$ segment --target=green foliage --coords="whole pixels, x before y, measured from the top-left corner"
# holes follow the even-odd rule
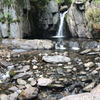
[[[9,24],[9,21],[11,21],[12,17],[10,13],[6,13],[6,14],[1,15],[0,20],[0,22],[5,23],[7,20]]]
[[[100,0],[93,0],[94,3],[100,4]]]
[[[100,8],[94,7],[93,8],[89,8],[86,14],[86,19],[88,23],[88,27],[92,27],[95,31],[95,33],[96,33],[100,32],[97,30],[100,30]]]
[[[2,0],[1,2],[0,0],[0,5],[2,5],[2,4],[7,6],[11,6],[11,5],[13,2],[13,0]]]

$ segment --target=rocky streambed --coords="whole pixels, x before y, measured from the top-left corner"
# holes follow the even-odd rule
[[[99,100],[100,96],[100,54],[99,41],[74,41],[73,40],[65,42],[64,47],[67,49],[60,50],[60,48],[58,49],[53,49],[55,44],[59,42],[55,41],[51,41],[45,42],[41,42],[37,40],[37,42],[28,42],[28,46],[26,41],[22,42],[23,40],[19,43],[18,40],[10,40],[10,44],[8,40],[3,40],[0,47],[0,96],[1,100],[53,100],[60,100],[58,99],[65,100],[86,100],[84,99],[91,100]],[[34,48],[36,49],[40,49],[39,46],[41,46],[41,50],[34,50]],[[46,51],[46,46],[48,46],[47,50]],[[30,44],[34,43],[34,45]],[[62,43],[61,40],[60,43]],[[37,46],[37,48],[34,47]],[[18,42],[13,42],[16,41]]]

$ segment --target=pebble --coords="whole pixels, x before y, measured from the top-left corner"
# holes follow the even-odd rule
[[[25,86],[26,88],[30,88],[32,86],[30,84],[26,84]]]
[[[90,73],[91,74],[93,75],[98,74],[98,71],[95,70]]]
[[[69,65],[71,66],[64,66],[65,69],[69,69],[73,68],[73,65]]]
[[[38,67],[35,65],[33,65],[33,69],[37,69]]]
[[[81,70],[80,75],[86,75],[87,72],[82,71]]]
[[[75,67],[71,70],[76,71],[77,71],[77,69]]]
[[[31,86],[35,86],[36,84],[36,80],[32,80],[34,81],[31,81],[30,85],[31,83]]]
[[[17,83],[20,85],[26,85],[27,82],[26,81],[21,79],[17,79]]]
[[[51,84],[52,83],[52,79],[46,78],[40,78],[36,81],[38,81],[38,84],[36,85],[43,86],[47,86]]]
[[[87,67],[93,67],[95,64],[92,62],[87,62],[89,63],[84,63],[84,66]]]
[[[73,71],[71,69],[67,69],[67,73],[69,73]]]

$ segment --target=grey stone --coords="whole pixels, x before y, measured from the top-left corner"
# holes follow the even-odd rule
[[[63,67],[66,69],[70,69],[73,68],[73,65],[68,65]]]
[[[91,51],[91,49],[87,49],[81,52],[79,53],[81,54],[85,54]]]
[[[60,7],[60,12],[62,12],[67,11],[68,7],[68,6],[65,5]]]
[[[18,48],[25,49],[21,47],[22,45],[26,45],[30,47],[32,47],[32,49],[52,49],[54,46],[51,40],[39,40],[37,39],[31,40],[17,39],[6,39],[2,40],[2,43],[5,45],[11,45],[16,47],[17,45]]]
[[[38,88],[34,87],[29,87],[31,88],[28,88],[24,90],[20,93],[19,98],[20,100],[31,99],[37,96],[38,94]]]
[[[53,24],[57,24],[57,23],[59,20],[59,13],[56,13],[53,17]]]
[[[55,56],[43,56],[42,59],[43,60],[47,62],[55,63],[64,62],[69,62],[71,59],[68,57],[66,57],[57,55]]]
[[[17,79],[17,83],[20,85],[25,85],[26,83],[26,81],[21,79]]]
[[[13,79],[21,78],[25,78],[26,76],[26,78],[34,73],[30,72],[26,72],[24,73],[20,73],[16,75],[15,75]]]
[[[90,91],[91,93],[95,93],[99,92],[100,94],[100,84],[99,84]]]
[[[51,84],[52,83],[52,79],[46,78],[40,78],[36,81],[38,81],[38,84],[36,85],[43,86],[47,86]]]
[[[58,3],[54,0],[52,0],[48,2],[48,7],[47,8],[48,12],[50,11],[53,12],[51,13],[58,12]]]
[[[9,100],[9,96],[5,94],[0,94],[0,100]]]
[[[97,52],[99,52],[100,50],[100,48],[94,48],[93,50]]]
[[[78,27],[77,31],[78,37],[86,37],[86,33],[84,24],[79,25],[81,24],[77,25],[77,29]]]
[[[32,80],[30,84],[32,85],[30,86],[35,86],[36,84],[36,80]]]
[[[97,63],[97,66],[100,67],[100,63]],[[100,61],[100,58],[99,59]]]
[[[94,70],[89,74],[93,75],[98,74],[98,71],[96,70]]]
[[[57,68],[57,72],[58,74],[62,74],[63,75],[64,74],[62,69],[61,68]]]
[[[11,91],[17,91],[19,89],[15,86],[12,87],[8,89]]]
[[[33,87],[29,84],[26,84],[25,86],[26,88],[30,88]]]
[[[87,92],[92,90],[94,87],[96,83],[97,82],[93,82],[83,88],[83,91],[87,91]]]
[[[11,62],[2,61],[1,64],[6,67],[9,66],[13,65],[12,64]]]
[[[25,72],[29,70],[30,69],[30,65],[27,65],[23,66],[23,68],[19,70],[15,71],[16,72]]]
[[[99,92],[95,93],[85,93],[73,95],[71,95],[64,97],[61,99],[58,100],[99,100],[100,98],[100,92],[98,93]]]
[[[10,94],[9,99],[10,100],[17,100],[19,94],[17,92],[13,92],[15,93]]]
[[[93,67],[95,64],[92,62],[87,62],[89,63],[84,63],[84,66],[87,67]]]
[[[8,37],[8,23],[7,22],[3,24],[1,24],[1,28],[2,36],[4,37]]]
[[[11,51],[13,52],[11,53],[15,54],[18,53],[22,53],[27,52],[27,50],[21,49],[15,49]]]

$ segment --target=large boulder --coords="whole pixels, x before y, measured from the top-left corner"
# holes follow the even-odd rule
[[[17,39],[4,39],[3,41],[2,39],[2,43],[5,45],[11,45],[16,47],[17,46],[19,48],[28,50],[27,49],[29,50],[30,49],[52,49],[54,45],[53,44],[51,40],[39,40],[37,39],[31,40]]]
[[[72,35],[72,37],[79,37],[94,38],[99,38],[100,36],[100,27],[99,23],[100,23],[98,19],[99,19],[100,7],[100,5],[97,0],[95,3],[93,0],[89,1],[90,0],[74,0],[70,8],[69,7],[69,11],[67,15],[66,16],[67,21],[69,29]]]
[[[68,10],[68,6],[64,5],[66,6],[61,6],[60,8],[60,12],[63,12]]]
[[[85,93],[73,95],[70,95],[59,100],[99,100],[100,98],[100,92],[98,93]]]

